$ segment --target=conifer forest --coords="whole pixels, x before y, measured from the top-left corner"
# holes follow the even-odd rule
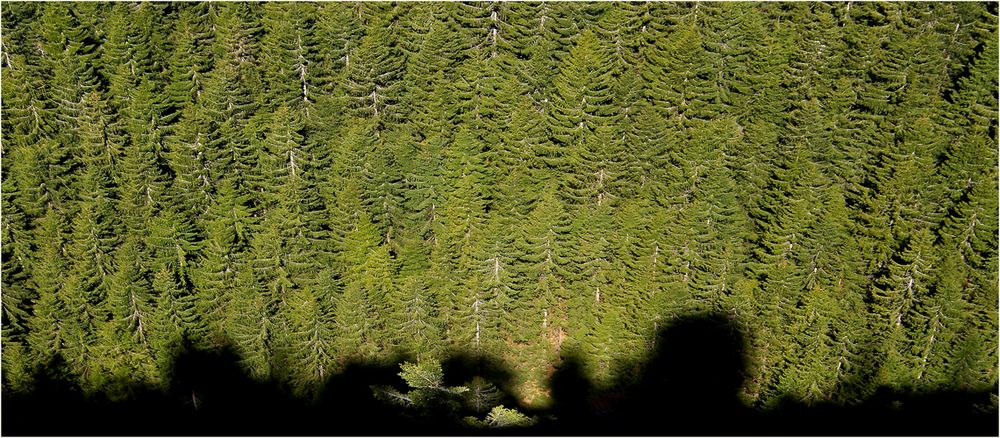
[[[799,434],[952,431],[996,433],[998,362],[998,9],[997,2],[659,3],[621,2],[263,2],[5,2],[2,7],[2,364],[5,432],[64,431],[114,433],[123,422],[155,417],[166,431],[187,432],[178,418],[241,421],[226,432],[295,431],[294,424],[316,424],[321,435],[351,431],[527,431],[636,434],[653,424],[655,434],[753,431],[749,425],[815,417],[838,429],[795,429]],[[153,422],[124,434],[159,434]]]

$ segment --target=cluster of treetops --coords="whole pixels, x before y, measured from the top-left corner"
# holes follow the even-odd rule
[[[598,386],[628,380],[663,326],[698,311],[727,315],[746,337],[747,376],[738,390],[744,404],[762,409],[788,397],[803,403],[855,403],[882,386],[906,391],[991,390],[998,380],[997,2],[858,3],[386,3],[26,3],[4,4],[2,51],[2,368],[5,393],[31,392],[36,371],[57,360],[83,393],[125,394],[128,384],[163,385],[170,381],[173,360],[184,348],[234,348],[246,373],[308,398],[348,363],[405,354],[426,365],[456,350],[491,356],[517,370],[516,396],[527,405],[546,403],[546,380],[565,357],[580,357],[581,371]],[[515,414],[497,410],[494,421],[523,421]]]

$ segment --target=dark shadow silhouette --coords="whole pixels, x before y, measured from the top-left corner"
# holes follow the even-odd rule
[[[670,420],[660,423],[660,432],[665,434],[674,429],[685,435],[706,434],[716,435],[738,433],[744,423],[742,406],[736,396],[743,381],[746,362],[744,355],[745,341],[741,333],[724,317],[710,315],[680,320],[663,330],[658,336],[653,354],[645,366],[637,387],[631,389],[626,405],[628,409],[626,421],[636,421],[667,416]]]
[[[408,390],[398,374],[403,355],[377,362],[347,363],[338,374],[330,376],[314,398],[298,398],[281,383],[256,381],[245,374],[231,348],[214,351],[189,350],[177,356],[167,390],[114,381],[111,386],[128,389],[122,399],[114,400],[104,395],[84,395],[73,383],[63,380],[66,368],[58,357],[36,372],[35,387],[30,394],[3,394],[2,431],[4,435],[474,435],[998,435],[997,412],[988,392],[943,391],[925,394],[906,393],[882,388],[859,404],[844,406],[833,403],[805,405],[788,397],[767,411],[747,407],[737,398],[746,372],[746,339],[726,316],[703,314],[679,319],[660,330],[652,352],[643,360],[623,367],[627,371],[610,386],[598,388],[585,375],[581,356],[566,351],[549,383],[553,403],[546,410],[522,407],[512,395],[512,370],[504,362],[488,357],[458,352],[442,362],[446,386],[461,385],[478,376],[498,389],[497,402],[536,417],[536,424],[530,428],[476,429],[464,425],[462,419],[470,415],[482,418],[484,413],[442,402],[419,411],[379,401],[373,394],[372,385],[387,385],[402,391]]]
[[[942,391],[926,394],[900,392],[882,388],[859,404],[847,406],[831,403],[805,405],[786,396],[775,409],[763,410],[747,407],[738,398],[747,368],[747,340],[729,317],[715,314],[701,314],[678,319],[659,332],[652,352],[644,361],[624,368],[638,371],[636,376],[620,376],[617,384],[604,391],[596,391],[582,375],[578,357],[567,357],[551,381],[552,396],[556,401],[553,411],[558,420],[541,426],[549,434],[594,435],[781,435],[785,436],[834,435],[878,435],[899,436],[957,435],[994,436],[998,434],[997,411],[991,407],[991,392]],[[859,392],[851,383],[843,391]]]
[[[746,435],[750,410],[742,406],[737,397],[746,365],[744,354],[745,341],[741,333],[726,318],[715,315],[700,315],[679,320],[661,330],[656,339],[654,348],[645,361],[623,367],[637,374],[619,376],[617,384],[606,390],[600,391],[594,388],[581,372],[581,359],[573,355],[566,359],[553,377],[550,386],[555,404],[553,412],[558,420],[549,426],[547,433],[583,435]]]
[[[596,415],[596,408],[595,391],[590,382],[585,376],[581,359],[576,353],[569,353],[558,366],[550,381],[549,387],[552,397],[551,415],[560,422],[575,425],[580,429],[587,430],[599,425],[594,421],[602,417]],[[556,426],[551,421],[547,426]]]

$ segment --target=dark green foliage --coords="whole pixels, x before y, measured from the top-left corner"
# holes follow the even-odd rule
[[[467,425],[499,427],[531,423],[482,378],[459,388],[446,386],[436,361],[455,351],[495,357],[514,365],[513,390],[524,404],[545,404],[547,379],[572,356],[596,383],[629,382],[642,356],[656,347],[656,332],[695,311],[725,314],[747,335],[747,377],[739,391],[743,403],[762,408],[784,401],[853,404],[886,387],[901,391],[988,390],[998,383],[997,38],[995,5],[979,3],[302,3],[5,3],[2,55],[2,318],[4,389],[31,391],[31,371],[61,359],[60,373],[87,391],[127,398],[131,382],[159,386],[171,380],[173,359],[187,349],[233,347],[247,372],[256,379],[275,379],[298,397],[319,397],[326,382],[354,362],[405,356],[420,361],[403,369],[409,392],[381,388],[379,394],[419,414],[444,412]]]
[[[508,409],[497,403],[495,387],[478,376],[466,385],[449,387],[445,385],[441,364],[432,360],[416,363],[404,362],[398,375],[407,383],[409,391],[404,393],[390,386],[372,386],[375,397],[386,402],[399,405],[424,418],[447,418],[458,424],[463,423],[466,427],[489,428],[522,427],[530,425],[535,421],[515,409]],[[480,415],[488,411],[483,420],[472,416],[463,417],[461,423],[458,419],[460,414],[467,411]]]
[[[405,66],[406,55],[401,49],[394,33],[387,28],[392,25],[389,17],[380,17],[380,21],[366,26],[366,33],[359,43],[357,49],[353,51],[353,60],[345,65],[344,79],[347,98],[343,102],[342,106],[349,108],[356,117],[368,117],[389,125],[397,121],[404,114],[402,106],[405,88],[402,78]]]

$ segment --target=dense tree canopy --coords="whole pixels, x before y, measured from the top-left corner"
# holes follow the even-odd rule
[[[693,311],[728,314],[748,336],[749,367],[740,397],[750,406],[765,407],[788,395],[800,401],[853,403],[882,385],[911,390],[994,389],[998,378],[997,7],[990,3],[146,3],[8,3],[3,6],[2,204],[3,384],[6,391],[31,391],[31,371],[60,356],[83,391],[123,394],[122,380],[158,386],[169,379],[172,358],[183,348],[232,346],[251,376],[282,381],[291,392],[308,396],[350,360],[386,358],[399,352],[424,362],[456,350],[491,355],[519,370],[517,394],[525,403],[544,402],[551,367],[578,353],[589,376],[600,383],[627,378],[633,358],[653,348],[657,329]],[[501,407],[479,421],[498,424],[523,420]]]

